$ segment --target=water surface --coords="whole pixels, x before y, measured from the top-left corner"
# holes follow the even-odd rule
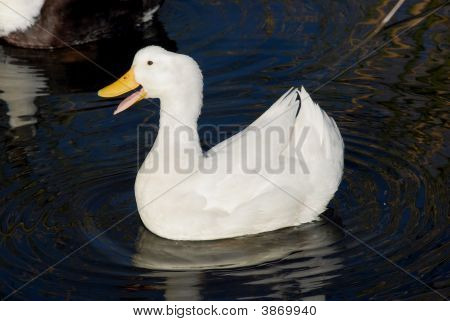
[[[195,1],[167,0],[161,9],[154,27],[125,39],[116,38],[77,47],[83,56],[69,49],[37,51],[0,46],[0,296],[10,299],[117,299],[203,299],[212,300],[235,299],[355,299],[442,299],[450,294],[449,204],[448,23],[449,6],[443,7],[418,24],[419,19],[440,5],[443,1],[407,1],[384,30],[373,36],[369,36],[393,5],[393,1]],[[199,63],[205,76],[205,105],[200,121],[201,125],[243,126],[252,122],[290,86],[305,86],[322,108],[337,121],[346,145],[344,179],[322,220],[314,223],[250,237],[210,242],[177,242],[162,239],[145,230],[137,213],[123,219],[136,210],[133,187],[138,166],[137,151],[149,150],[137,137],[139,124],[158,124],[158,102],[145,102],[113,118],[112,113],[119,100],[102,100],[95,95],[97,90],[128,69],[136,50],[148,44],[156,44],[193,56]],[[12,292],[56,263],[54,267],[10,296]],[[340,72],[355,64],[352,68],[335,78]],[[372,51],[387,42],[383,49]]]

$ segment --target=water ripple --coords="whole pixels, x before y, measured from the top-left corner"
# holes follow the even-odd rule
[[[142,123],[156,124],[158,119],[157,103],[145,102],[117,118],[111,115],[119,100],[100,100],[94,91],[112,80],[87,62],[65,50],[42,54],[6,47],[0,48],[6,72],[0,78],[0,143],[2,167],[0,174],[0,276],[0,293],[3,297],[43,271],[47,272],[11,297],[15,299],[283,299],[437,299],[437,295],[387,261],[384,256],[444,295],[449,295],[448,170],[448,107],[444,96],[449,85],[444,68],[448,50],[440,45],[446,31],[444,18],[440,13],[312,95],[335,120],[341,130],[346,145],[344,179],[329,209],[319,221],[294,228],[234,239],[205,242],[178,242],[159,238],[144,228],[136,211],[133,188],[136,171],[137,126]],[[174,46],[198,59],[205,75],[205,106],[200,123],[236,126],[249,124],[291,85],[302,85],[312,90],[404,27],[403,20],[428,6],[405,5],[395,18],[397,23],[362,47],[357,46],[375,26],[379,15],[389,9],[375,1],[364,2],[280,1],[174,1],[166,1],[159,14],[161,22],[139,39],[117,39],[81,46],[81,51],[118,76],[128,67],[135,49],[150,43]],[[9,84],[12,79],[25,87],[28,98],[19,104],[13,101],[17,94]],[[17,119],[17,107],[26,112]],[[382,256],[362,244],[368,244]],[[73,251],[77,252],[60,262]]]

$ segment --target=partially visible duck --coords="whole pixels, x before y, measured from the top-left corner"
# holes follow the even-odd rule
[[[112,35],[123,34],[139,30],[142,26],[151,23],[154,14],[158,9],[163,0],[97,0],[93,1],[85,0],[2,0],[0,4],[0,35],[6,42],[19,47],[48,49],[62,47],[68,45],[75,45],[98,40]]]

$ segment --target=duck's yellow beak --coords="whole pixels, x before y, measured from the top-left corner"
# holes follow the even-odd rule
[[[133,68],[126,72],[123,76],[113,83],[105,87],[98,91],[98,96],[107,98],[119,96],[137,88],[140,85],[135,80]],[[130,107],[134,104],[146,97],[146,93],[143,88],[139,91],[135,92],[129,96],[119,104],[118,108],[114,111],[114,115]]]

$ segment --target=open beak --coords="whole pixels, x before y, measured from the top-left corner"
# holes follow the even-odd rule
[[[135,80],[133,68],[131,68],[128,72],[123,75],[120,79],[98,91],[98,96],[107,98],[119,96],[137,88],[140,85]],[[140,90],[135,92],[126,98],[122,101],[114,112],[114,115],[127,109],[139,101],[145,98],[146,94],[145,90],[142,87]]]

